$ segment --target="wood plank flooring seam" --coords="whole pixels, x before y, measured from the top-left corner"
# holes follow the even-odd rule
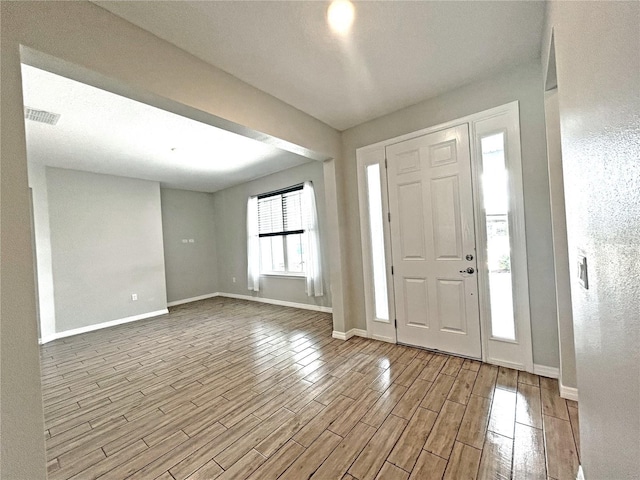
[[[169,315],[55,341],[41,347],[43,390],[46,424],[47,468],[52,479],[124,476],[170,480],[206,478],[302,478],[341,475],[344,479],[369,480],[482,478],[487,475],[531,479],[570,478],[579,463],[578,404],[560,399],[556,380],[453,356],[356,337],[345,342],[331,338],[331,315],[219,297],[171,308]]]

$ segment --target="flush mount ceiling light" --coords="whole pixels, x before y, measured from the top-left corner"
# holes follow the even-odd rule
[[[330,5],[327,12],[327,20],[330,27],[334,32],[340,35],[346,35],[350,30],[354,20],[355,12],[354,5],[348,0],[334,0]]]

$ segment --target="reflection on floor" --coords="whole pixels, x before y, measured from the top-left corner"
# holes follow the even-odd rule
[[[317,479],[459,479],[463,478],[576,479],[579,445],[577,403],[560,399],[556,381],[517,371],[406,347],[357,338],[344,342],[331,338],[331,315],[219,297],[173,308],[169,315],[55,341],[41,348],[49,478],[240,479]]]

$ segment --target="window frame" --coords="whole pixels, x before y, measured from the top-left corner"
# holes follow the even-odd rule
[[[259,276],[295,278],[306,278],[305,262],[303,261],[302,271],[291,271],[290,269],[288,254],[288,237],[292,235],[303,235],[307,232],[304,229],[286,230],[279,232],[259,233],[259,226],[258,229],[258,235],[260,246],[259,250],[260,260],[260,269]],[[262,255],[262,246],[261,239],[276,236],[283,237],[282,246],[285,271],[263,270]],[[305,184],[301,183],[281,189],[257,195],[258,218],[260,218],[259,214],[260,204],[261,200],[277,196],[281,196],[281,201],[284,202],[284,195],[297,191],[302,192],[304,185]],[[282,211],[283,219],[283,228],[285,223],[284,220],[284,204]]]

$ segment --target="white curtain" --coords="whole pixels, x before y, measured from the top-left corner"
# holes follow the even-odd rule
[[[247,241],[248,263],[248,289],[252,291],[259,291],[260,257],[259,231],[258,214],[258,199],[256,195],[248,198],[247,211]]]
[[[304,223],[303,227],[305,231],[304,238],[304,245],[306,280],[306,292],[308,296],[323,296],[323,291],[322,270],[321,266],[319,234],[315,195],[312,182],[305,181],[302,192],[302,208]]]

